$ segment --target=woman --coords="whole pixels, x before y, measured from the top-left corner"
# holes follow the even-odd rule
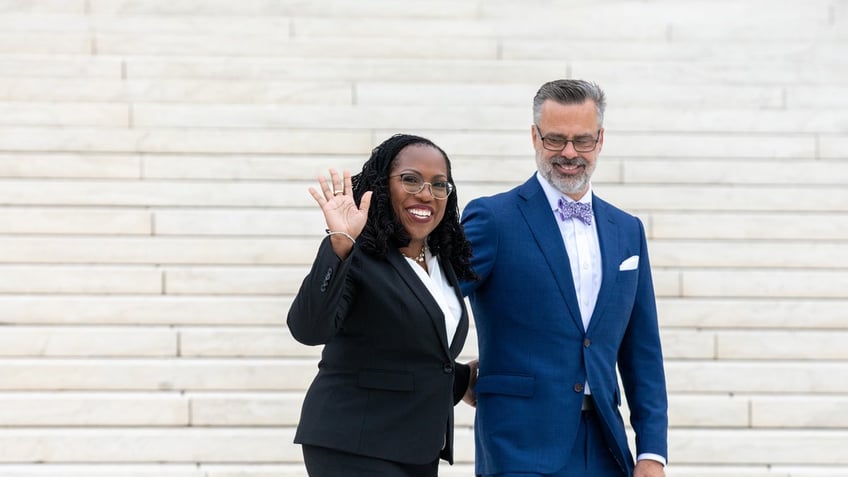
[[[322,243],[312,267],[290,309],[287,322],[293,337],[307,345],[325,344],[317,375],[306,395],[294,442],[302,444],[307,471],[311,477],[338,476],[437,476],[439,457],[453,463],[453,406],[464,398],[473,405],[472,383],[476,378],[476,362],[461,364],[456,362],[468,332],[468,317],[457,280],[475,278],[469,264],[470,247],[460,227],[458,205],[447,155],[437,145],[422,137],[397,134],[376,147],[360,173],[352,178],[346,170],[342,178],[331,168],[329,181],[319,177],[320,190],[308,189],[324,213],[329,235]]]

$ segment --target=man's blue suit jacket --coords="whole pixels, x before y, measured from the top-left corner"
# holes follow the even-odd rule
[[[580,422],[584,381],[589,383],[610,449],[629,477],[634,466],[619,408],[622,401],[616,371],[618,366],[635,429],[637,454],[652,453],[667,457],[667,395],[653,286],[644,229],[640,220],[593,196],[593,207],[602,258],[602,283],[588,330],[584,331],[569,262],[555,216],[536,176],[509,192],[470,201],[463,213],[463,226],[472,246],[472,265],[481,280],[463,284],[463,292],[470,297],[479,341],[479,379],[475,387],[478,399],[475,429],[477,475],[511,472],[553,473],[565,466]],[[620,271],[621,264],[631,256],[638,256],[638,268]]]

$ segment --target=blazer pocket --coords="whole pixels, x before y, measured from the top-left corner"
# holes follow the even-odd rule
[[[533,397],[535,390],[535,379],[533,376],[515,375],[486,375],[479,377],[474,390],[477,393],[484,394],[488,393],[493,394],[499,394],[523,397]]]
[[[358,386],[363,388],[394,391],[414,391],[414,375],[411,373],[386,370],[364,370],[359,373],[358,382]]]

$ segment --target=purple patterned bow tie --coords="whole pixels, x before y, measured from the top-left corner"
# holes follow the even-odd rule
[[[570,201],[560,198],[558,202],[558,207],[555,211],[561,220],[565,221],[567,219],[572,218],[576,218],[588,225],[592,225],[592,218],[593,212],[590,204]]]

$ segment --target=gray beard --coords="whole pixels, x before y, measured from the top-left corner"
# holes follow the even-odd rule
[[[544,178],[557,189],[564,194],[571,195],[582,193],[587,189],[590,178],[587,161],[581,158],[569,160],[563,158],[559,158],[548,161],[537,158],[537,163],[538,169]],[[558,175],[554,172],[554,165],[579,165],[584,167],[583,172],[579,175],[575,177],[565,177]]]

